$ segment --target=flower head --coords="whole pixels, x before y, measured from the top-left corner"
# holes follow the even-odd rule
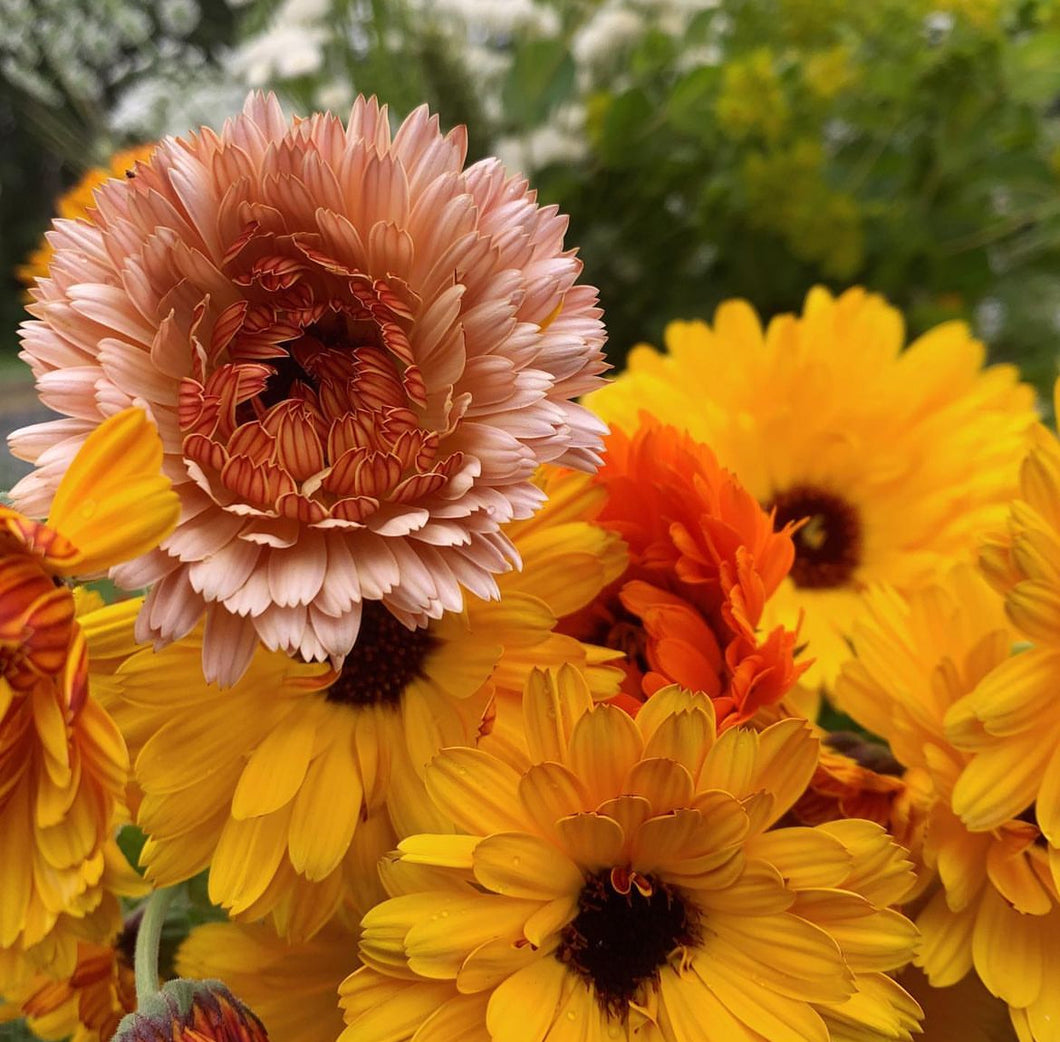
[[[908,959],[915,935],[910,922],[885,906],[904,895],[911,881],[908,865],[882,830],[868,822],[843,822],[815,829],[769,829],[801,793],[816,764],[817,745],[803,721],[785,720],[759,733],[734,726],[717,738],[711,699],[672,687],[651,697],[634,719],[616,706],[594,704],[577,671],[565,666],[556,675],[532,675],[523,700],[531,763],[520,772],[478,749],[445,749],[427,769],[430,796],[459,831],[408,837],[381,872],[392,897],[364,916],[360,954],[366,965],[342,985],[348,1041],[407,1040],[444,1022],[455,1037],[481,1039],[648,1038],[673,1042],[702,1037],[702,1025],[713,1025],[717,1038],[806,1040],[839,1037],[910,1038],[917,1007],[884,973]]]
[[[628,565],[619,578],[592,603],[563,622],[565,631],[624,652],[627,672],[623,703],[632,709],[660,688],[675,683],[710,695],[720,725],[729,726],[749,720],[760,707],[777,703],[807,666],[794,663],[796,632],[777,626],[764,635],[759,631],[765,605],[791,566],[794,555],[791,524],[774,531],[774,520],[717,460],[710,448],[675,430],[646,420],[631,436],[618,430],[608,438],[604,465],[593,480],[605,493],[593,521],[620,536],[627,547]]]
[[[1052,693],[1055,664],[1035,661],[1035,650],[1011,655],[1014,636],[999,599],[969,566],[960,566],[938,583],[903,597],[883,587],[869,594],[866,614],[853,633],[858,656],[845,665],[834,689],[841,708],[889,743],[897,759],[920,778],[929,795],[923,857],[934,881],[916,921],[924,937],[915,958],[935,987],[949,987],[974,969],[989,991],[1009,1003],[1016,1026],[1023,1025],[1030,1039],[1048,1038],[1058,996],[1050,977],[1060,929],[1060,898],[1049,866],[1057,864],[1057,852],[1037,814],[1047,819],[1053,805],[1044,764],[1054,746],[1041,719],[1012,742],[985,739],[976,719],[984,706],[1013,723],[1033,717],[1047,684]]]
[[[65,462],[112,402],[145,401],[163,434],[167,465],[183,507],[180,525],[162,547],[115,572],[118,581],[134,589],[152,583],[138,633],[164,644],[185,635],[206,615],[203,649],[207,676],[230,684],[246,669],[257,643],[337,666],[355,643],[364,603],[379,601],[410,626],[461,608],[464,588],[484,599],[498,594],[494,577],[517,559],[501,525],[532,513],[543,497],[530,478],[540,461],[594,468],[603,424],[572,399],[601,383],[603,330],[593,288],[576,284],[581,263],[561,244],[567,221],[492,159],[463,168],[467,140],[461,128],[443,136],[425,108],[417,109],[392,136],[385,108],[359,98],[346,126],[329,114],[288,122],[275,99],[254,94],[223,130],[163,141],[135,178],[99,189],[92,223],[58,222],[50,278],[40,282],[22,343],[45,403],[70,417],[23,432],[12,440],[15,451],[39,464],[12,492],[19,504],[47,504]]]
[[[5,986],[4,992],[11,1014],[26,1017],[28,1025],[36,1037],[51,1042],[59,1042],[72,1036],[79,1042],[109,1042],[123,1017],[136,1007],[135,983],[133,969],[134,928],[127,928],[109,943],[80,942],[77,947],[76,965],[68,976],[58,979],[54,974],[56,967],[48,967],[53,973],[39,973],[15,987]]]
[[[777,316],[764,331],[754,311],[741,300],[721,304],[711,327],[702,322],[674,322],[666,329],[667,354],[643,345],[630,353],[627,370],[587,401],[611,424],[633,431],[644,412],[687,429],[694,438],[711,446],[720,461],[780,523],[797,522],[794,565],[763,613],[766,627],[803,618],[799,634],[815,664],[805,682],[830,684],[849,653],[847,641],[866,587],[881,580],[907,591],[932,580],[957,559],[973,559],[983,528],[1001,519],[1035,415],[1033,389],[1019,383],[1013,366],[982,367],[986,351],[959,322],[940,325],[904,348],[902,317],[879,297],[854,288],[835,298],[819,287],[808,294],[802,314]]]
[[[76,940],[98,939],[93,923],[107,936],[110,930],[108,910],[117,906],[107,879],[122,874],[110,832],[124,796],[129,764],[123,738],[98,701],[92,686],[113,668],[111,657],[133,649],[132,619],[127,606],[92,611],[93,600],[66,586],[62,579],[75,574],[93,574],[152,547],[174,527],[178,511],[177,497],[160,471],[162,454],[158,436],[142,411],[133,407],[108,418],[84,443],[58,486],[49,523],[43,524],[0,506],[0,834],[5,838],[0,847],[0,949],[25,956],[30,963],[48,962],[57,974],[72,968]]]
[[[210,866],[209,895],[233,915],[250,920],[271,913],[281,933],[294,940],[310,937],[349,899],[362,911],[380,899],[374,862],[406,834],[444,827],[444,820],[425,795],[422,776],[427,763],[442,746],[476,745],[487,738],[499,755],[516,756],[526,742],[519,732],[521,687],[535,665],[574,662],[585,667],[599,696],[613,695],[620,675],[605,664],[613,654],[553,631],[559,615],[588,603],[625,563],[617,537],[577,518],[579,496],[568,489],[531,519],[517,523],[510,534],[527,567],[500,577],[501,598],[490,602],[468,596],[465,609],[410,631],[378,601],[365,605],[359,639],[339,671],[259,647],[243,677],[225,691],[204,681],[201,668],[202,628],[158,652],[145,648],[121,664],[114,677],[118,696],[106,703],[127,737],[143,797],[136,820],[149,837],[140,859],[157,885],[172,884]]]

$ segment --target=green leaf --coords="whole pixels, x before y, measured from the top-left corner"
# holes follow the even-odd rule
[[[526,126],[534,126],[544,121],[555,106],[570,95],[574,83],[575,69],[573,60],[564,42],[558,39],[548,40],[525,40],[518,45],[513,62],[503,89],[502,97],[508,117],[517,123]]]
[[[599,145],[602,159],[619,168],[644,166],[645,160],[640,150],[642,141],[652,130],[654,109],[645,93],[639,89],[617,96],[607,108],[602,121]]]
[[[117,836],[117,844],[131,866],[142,875],[144,870],[139,863],[139,857],[147,837],[137,826],[129,824],[122,827]]]
[[[676,130],[705,141],[714,137],[715,118],[714,111],[719,75],[717,67],[702,67],[689,72],[677,82],[668,100],[666,112],[669,122]]]

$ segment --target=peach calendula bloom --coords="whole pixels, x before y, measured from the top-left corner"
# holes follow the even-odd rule
[[[621,703],[632,711],[656,690],[673,683],[704,692],[714,701],[717,719],[723,727],[748,721],[761,707],[777,703],[792,687],[808,664],[795,662],[796,633],[777,625],[763,634],[760,626],[765,606],[795,559],[791,524],[774,531],[774,520],[741,485],[734,475],[720,466],[711,449],[674,429],[647,421],[630,436],[618,430],[607,439],[604,465],[593,480],[605,493],[593,521],[622,537],[628,552],[628,568],[592,604],[564,620],[562,629],[585,640],[624,651],[626,676]]]
[[[161,990],[150,997],[121,1021],[112,1042],[268,1042],[269,1037],[261,1020],[220,981],[177,979],[166,983]]]
[[[247,666],[259,639],[269,647],[338,666],[355,642],[364,602],[381,601],[410,627],[462,607],[464,589],[483,599],[497,596],[495,576],[518,562],[502,525],[531,515],[543,498],[531,479],[538,463],[553,461],[590,470],[597,465],[603,422],[571,400],[601,384],[604,334],[594,288],[576,283],[582,265],[562,244],[567,221],[491,158],[464,169],[467,133],[460,127],[443,136],[425,108],[417,109],[392,136],[385,108],[358,98],[346,126],[331,114],[288,122],[275,98],[253,95],[223,130],[164,140],[134,178],[99,188],[92,222],[57,222],[50,278],[40,281],[22,342],[44,403],[70,418],[31,428],[12,438],[13,450],[39,466],[12,491],[22,507],[46,507],[66,461],[109,403],[145,402],[162,431],[168,472],[183,502],[180,526],[159,548],[114,571],[117,582],[131,589],[152,585],[137,632],[161,645],[187,635],[205,614],[204,664],[209,678],[231,684]]]
[[[114,674],[115,696],[106,703],[130,745],[137,782],[144,794],[136,821],[149,837],[140,857],[150,879],[160,886],[176,883],[208,867],[210,898],[241,920],[271,915],[280,932],[294,941],[312,936],[347,899],[364,911],[379,898],[375,862],[403,836],[446,826],[422,787],[425,765],[442,746],[475,745],[487,738],[500,755],[516,756],[526,740],[519,735],[521,687],[535,665],[574,662],[585,668],[598,698],[615,694],[621,674],[607,665],[614,653],[554,632],[558,616],[590,602],[625,563],[616,536],[577,518],[579,494],[566,490],[509,533],[526,567],[499,577],[500,600],[466,597],[465,608],[410,631],[379,602],[365,604],[360,637],[339,671],[260,647],[240,680],[225,690],[204,681],[201,668],[202,628],[157,652],[147,647],[123,662]]]
[[[1012,722],[1034,714],[1032,688],[1016,676],[1034,652],[1011,655],[1015,634],[996,595],[969,565],[957,567],[944,581],[904,597],[882,586],[868,594],[866,615],[853,632],[858,657],[845,664],[834,690],[841,709],[889,743],[897,760],[929,781],[930,795],[923,860],[935,879],[915,920],[924,937],[915,958],[934,987],[949,987],[974,969],[989,991],[1007,1002],[1022,1038],[1052,1039],[1060,1016],[1060,990],[1054,985],[1060,961],[1060,899],[1050,867],[1057,854],[1036,816],[1046,804],[1040,758],[1026,767],[1009,757],[1006,776],[998,772],[989,747],[977,742],[971,707],[992,704]],[[1038,770],[1036,787],[1025,787],[1025,774]],[[987,792],[978,782],[988,773],[993,787]],[[1034,731],[1039,742],[1050,741],[1042,727]],[[1003,806],[1015,806],[1005,818],[996,813]]]
[[[930,582],[957,561],[974,559],[984,528],[1002,520],[1036,414],[1034,393],[1012,366],[984,366],[986,351],[962,323],[949,322],[930,330],[906,346],[902,316],[879,296],[854,288],[835,297],[819,286],[808,293],[802,313],[775,316],[765,328],[746,301],[726,301],[717,308],[712,326],[700,321],[671,323],[665,331],[666,352],[641,344],[630,353],[626,370],[586,402],[611,424],[633,431],[644,412],[687,429],[693,438],[709,444],[719,459],[781,523],[805,520],[794,536],[795,562],[764,610],[763,625],[796,625],[814,663],[803,683],[830,686],[849,653],[848,638],[866,589],[880,581],[906,591]]]
[[[136,165],[148,161],[155,147],[154,143],[136,146],[118,151],[111,157],[106,166],[95,167],[87,171],[76,185],[60,197],[56,205],[56,213],[59,218],[70,220],[81,218],[91,219],[94,209],[94,191],[111,178],[122,178],[134,176]],[[50,241],[46,237],[27,259],[25,264],[17,268],[16,275],[28,287],[32,287],[36,279],[47,277],[54,251]]]
[[[0,506],[0,837],[0,951],[35,962],[50,961],[59,974],[72,959],[74,938],[104,903],[115,813],[122,804],[129,767],[123,738],[94,695],[95,678],[111,669],[109,655],[132,648],[132,619],[115,629],[114,618],[129,609],[90,611],[90,601],[63,583],[68,576],[96,574],[127,558],[147,551],[174,528],[180,504],[161,471],[162,453],[159,437],[141,409],[130,408],[108,418],[88,437],[68,467],[54,497],[52,515],[46,524]]]
[[[576,670],[566,666],[554,674],[534,674],[523,698],[530,762],[519,771],[478,749],[445,749],[427,768],[427,790],[458,831],[408,837],[380,871],[391,896],[362,919],[361,968],[340,989],[348,1026],[341,1042],[398,1042],[434,1036],[489,1042],[573,1042],[585,1039],[736,1042],[911,1038],[920,1011],[886,973],[908,961],[917,937],[910,921],[886,906],[903,897],[913,879],[902,851],[873,823],[850,820],[816,828],[771,828],[801,793],[816,764],[817,744],[804,721],[789,718],[759,732],[733,726],[718,737],[711,699],[673,687],[657,692],[633,718],[618,707],[594,702]]]

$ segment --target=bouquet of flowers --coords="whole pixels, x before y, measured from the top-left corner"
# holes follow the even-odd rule
[[[424,107],[393,128],[385,107],[358,97],[346,121],[326,113],[290,120],[274,97],[256,94],[221,128],[162,140],[96,189],[87,212],[55,221],[21,338],[42,402],[59,416],[11,435],[11,453],[34,464],[0,513],[0,995],[38,1038],[400,1042],[858,1042],[954,1037],[1051,1041],[1060,1035],[1060,717],[1053,706],[1060,651],[1060,441],[1037,420],[1034,393],[1012,366],[984,367],[984,349],[961,323],[944,323],[907,345],[901,315],[868,291],[810,289],[802,312],[762,321],[745,301],[723,302],[712,321],[673,321],[663,350],[641,344],[608,380],[603,317],[558,213],[495,158],[466,165],[466,131],[443,132]]]

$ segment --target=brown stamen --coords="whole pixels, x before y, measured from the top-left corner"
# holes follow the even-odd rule
[[[799,485],[777,494],[771,505],[775,513],[775,525],[778,530],[788,523],[803,522],[793,534],[796,556],[790,575],[798,587],[817,589],[841,587],[849,583],[861,561],[862,543],[862,526],[856,511],[845,499],[811,485]]]
[[[404,690],[413,679],[424,676],[423,665],[436,640],[427,628],[409,629],[377,601],[364,603],[360,629],[356,643],[344,663],[339,678],[326,690],[327,701],[354,706],[380,705],[398,709]]]
[[[624,1020],[645,984],[658,985],[660,970],[675,951],[698,944],[700,934],[696,909],[679,890],[653,877],[640,875],[625,868],[600,871],[588,877],[579,897],[578,914],[563,930],[556,956],[593,988],[602,1009],[615,1020]]]

